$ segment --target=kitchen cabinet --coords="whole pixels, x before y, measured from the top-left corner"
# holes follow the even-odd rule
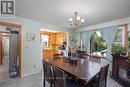
[[[50,58],[50,51],[48,50],[43,50],[43,58],[46,59]]]
[[[53,58],[54,53],[55,54],[58,54],[58,50],[43,50],[43,59],[46,59]]]
[[[66,33],[62,32],[60,32],[56,34],[56,44],[60,44],[60,45],[64,43],[62,42],[66,42],[67,37]]]

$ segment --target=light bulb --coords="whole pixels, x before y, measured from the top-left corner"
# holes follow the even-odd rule
[[[75,18],[79,21],[80,20],[80,16],[78,16]]]
[[[85,21],[85,19],[81,19],[81,23],[84,23]]]
[[[71,18],[69,18],[69,20],[71,23],[73,19]]]

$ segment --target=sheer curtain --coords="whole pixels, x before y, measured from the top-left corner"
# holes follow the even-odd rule
[[[85,46],[85,47],[87,51],[87,53],[90,53],[90,40],[92,32],[93,31],[84,31],[86,32],[81,32],[80,36],[84,46]]]
[[[107,44],[107,49],[106,58],[111,61],[112,61],[111,51],[113,42],[114,42],[115,36],[118,31],[118,26],[110,26],[112,27],[108,27],[100,29],[100,31],[104,38]]]

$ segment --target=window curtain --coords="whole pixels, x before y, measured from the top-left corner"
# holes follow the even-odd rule
[[[82,41],[84,46],[87,51],[87,53],[90,53],[90,40],[92,32],[93,31],[88,31],[86,32],[81,32],[80,35]]]
[[[112,61],[111,51],[113,42],[114,42],[116,33],[118,32],[118,26],[110,26],[112,27],[108,27],[100,29],[100,31],[104,38],[107,44],[107,48],[106,59],[109,59],[107,60]]]

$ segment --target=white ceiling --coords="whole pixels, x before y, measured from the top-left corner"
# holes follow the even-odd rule
[[[100,23],[114,20],[127,17],[130,17],[130,0],[15,0],[16,2],[16,14],[17,16],[21,16],[27,18],[28,18],[42,22],[51,24],[62,27],[67,28],[71,28],[71,27],[68,22],[68,18],[73,16],[74,14],[74,12],[78,12],[80,16],[84,17],[86,19],[86,23],[82,26],[80,27],[83,27]]]

